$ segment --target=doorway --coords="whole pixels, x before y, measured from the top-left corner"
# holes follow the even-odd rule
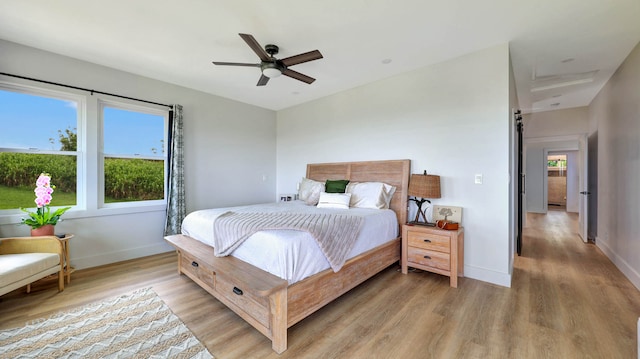
[[[564,154],[549,154],[547,157],[547,200],[548,210],[566,210],[567,200],[567,156]]]
[[[581,171],[580,152],[578,149],[555,150],[545,149],[544,152],[545,168],[543,180],[544,180],[544,190],[543,188],[544,202],[543,207],[545,211],[550,210],[561,210],[573,213],[580,212]]]
[[[583,240],[587,242],[588,198],[581,193],[587,193],[588,183],[587,171],[588,167],[587,158],[588,150],[587,135],[569,135],[563,136],[532,138],[525,139],[524,146],[526,173],[526,212],[546,214],[549,208],[548,203],[548,155],[567,154],[567,211],[579,213],[579,228],[578,233]],[[573,190],[569,183],[573,183],[575,186]]]

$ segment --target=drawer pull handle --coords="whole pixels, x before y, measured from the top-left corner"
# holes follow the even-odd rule
[[[429,243],[433,242],[429,239],[424,239],[424,242]]]
[[[233,293],[237,295],[243,295],[243,291],[240,289],[236,287],[233,288]]]
[[[199,264],[197,262],[193,261],[192,261],[191,265],[194,267],[199,267]]]
[[[431,257],[427,255],[425,255],[424,258],[427,259],[431,259]]]

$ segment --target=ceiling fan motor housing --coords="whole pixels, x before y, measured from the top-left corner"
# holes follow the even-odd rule
[[[265,44],[265,51],[272,57],[277,54],[278,54],[279,50],[279,47],[276,45],[271,44],[267,44],[266,46]]]

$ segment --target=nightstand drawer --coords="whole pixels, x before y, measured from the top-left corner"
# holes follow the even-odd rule
[[[450,256],[449,254],[436,251],[432,251],[414,247],[409,247],[408,252],[408,263],[410,267],[412,263],[424,266],[440,269],[446,271],[450,271]]]
[[[412,247],[417,247],[425,249],[438,251],[448,253],[450,253],[450,237],[447,235],[440,235],[431,233],[427,233],[416,231],[408,230],[408,245]]]

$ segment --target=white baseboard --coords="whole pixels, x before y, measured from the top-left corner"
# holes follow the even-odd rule
[[[497,272],[483,268],[473,266],[469,265],[464,265],[464,276],[470,278],[479,280],[506,287],[511,288],[511,274],[505,273]]]
[[[147,246],[133,248],[129,248],[119,251],[106,253],[102,253],[91,256],[80,257],[80,258],[75,257],[71,258],[71,265],[77,269],[89,268],[118,262],[147,256],[176,250],[173,247],[166,243],[159,243]]]
[[[632,283],[636,288],[640,290],[640,274],[612,249],[606,241],[599,237],[596,237],[596,246],[602,250],[602,251],[614,264]]]

